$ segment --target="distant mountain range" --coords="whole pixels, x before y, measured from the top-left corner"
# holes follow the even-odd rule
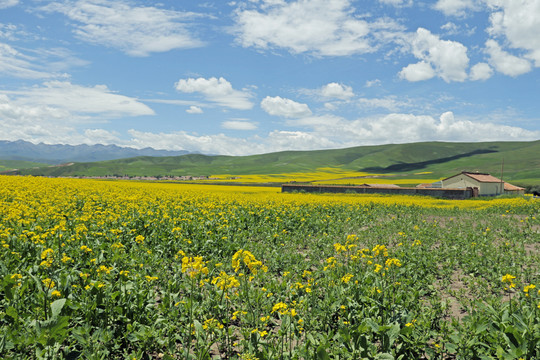
[[[159,157],[184,155],[190,153],[187,151],[176,151],[158,150],[151,148],[138,149],[127,147],[121,147],[114,145],[62,145],[34,144],[23,140],[11,141],[0,140],[0,160],[6,160],[29,161],[31,162],[49,164],[58,164],[70,162],[91,162],[112,160],[143,156]]]

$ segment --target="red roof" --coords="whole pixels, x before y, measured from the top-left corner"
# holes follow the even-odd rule
[[[519,187],[505,182],[504,185],[504,190],[509,191],[518,191],[525,190],[525,188]]]
[[[489,174],[485,173],[478,173],[466,172],[464,171],[459,174],[449,177],[442,181],[447,180],[460,175],[465,175],[479,182],[483,182],[494,183],[496,182],[500,184],[501,180]]]
[[[501,180],[489,174],[479,173],[475,173],[463,172],[462,174],[466,175],[478,181],[478,182],[495,183],[499,183],[502,181]]]

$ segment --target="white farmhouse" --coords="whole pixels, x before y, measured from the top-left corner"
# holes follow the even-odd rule
[[[487,173],[469,172],[464,171],[458,174],[442,180],[442,188],[478,188],[478,196],[494,196],[506,193],[510,193],[518,195],[523,194],[525,189],[506,183],[499,179]]]

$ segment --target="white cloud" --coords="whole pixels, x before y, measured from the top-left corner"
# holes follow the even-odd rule
[[[455,23],[451,22],[447,22],[447,23],[441,26],[441,29],[446,31],[446,34],[449,35],[454,35],[458,33],[459,33],[459,28]]]
[[[140,148],[151,146],[158,149],[183,150],[196,151],[207,154],[216,154],[242,156],[248,154],[258,154],[289,150],[312,150],[324,148],[332,148],[339,147],[339,143],[313,133],[308,132],[275,130],[270,132],[265,137],[257,136],[245,138],[230,137],[223,134],[207,135],[195,135],[182,131],[171,133],[155,133],[130,130],[131,139],[129,146]]]
[[[537,35],[540,34],[540,0],[515,0],[511,1],[499,0],[486,0],[494,11],[490,16],[491,26],[488,30],[493,36],[504,36],[508,42],[510,48],[526,50],[527,54],[526,57],[534,61],[536,67],[540,67],[540,37]]]
[[[400,74],[401,77],[410,81],[416,81],[425,80],[435,76],[442,78],[445,82],[457,81],[461,82],[467,79],[467,75],[466,70],[469,63],[469,59],[467,55],[467,48],[459,42],[445,40],[441,40],[438,36],[434,35],[428,30],[420,28],[409,40],[413,55],[422,61],[403,68]]]
[[[412,82],[427,80],[432,78],[436,75],[434,70],[430,64],[424,61],[421,61],[415,64],[411,64],[405,67],[401,70],[399,74],[400,78],[405,79]]]
[[[222,128],[232,130],[253,130],[257,129],[257,125],[255,123],[243,120],[228,120],[230,121],[225,121],[221,123]]]
[[[321,117],[310,117],[297,120],[290,120],[290,125],[301,126],[311,129],[312,133],[330,141],[341,144],[340,147],[349,146],[353,143],[364,145],[390,143],[406,143],[422,141],[463,141],[468,142],[513,140],[518,141],[537,140],[540,136],[540,131],[531,131],[521,128],[486,122],[475,122],[468,120],[456,120],[452,112],[445,112],[437,119],[427,115],[419,115],[396,113],[374,117],[357,119],[352,121],[333,116],[325,118]]]
[[[38,59],[21,53],[11,46],[4,43],[0,43],[0,73],[4,75],[29,79],[40,79],[53,77],[54,75],[46,71],[42,71],[36,64]]]
[[[308,53],[320,56],[340,56],[373,52],[375,48],[370,39],[370,24],[356,16],[349,0],[298,0],[289,2],[281,1],[264,2],[251,9],[240,8],[236,12],[234,32],[237,37],[237,41],[244,47],[256,47],[260,49],[284,48],[295,54]],[[377,25],[382,30],[396,27],[393,21],[381,22]]]
[[[3,139],[10,140],[20,139],[35,142],[70,144],[91,143],[101,143],[105,141],[94,141],[102,135],[104,140],[110,139],[111,143],[122,144],[117,140],[106,135],[100,129],[88,130],[80,132],[80,128],[91,123],[103,123],[108,118],[144,115],[152,115],[153,111],[145,105],[132,98],[112,93],[104,86],[97,86],[88,88],[64,82],[54,81],[30,88],[16,91],[0,91],[0,133]]]
[[[12,7],[18,5],[19,1],[20,0],[0,0],[0,9],[6,9],[4,8]]]
[[[389,5],[398,6],[412,5],[412,0],[379,0],[379,2],[385,4]]]
[[[270,151],[268,146],[262,143],[261,139],[256,137],[250,138],[240,138],[230,137],[223,134],[203,135],[197,135],[182,131],[170,133],[160,133],[144,132],[132,129],[128,131],[131,138],[129,144],[134,147],[139,148],[150,146],[156,149],[183,150],[196,151],[205,154],[240,155],[263,153]]]
[[[513,76],[518,76],[531,71],[531,65],[529,61],[525,59],[515,56],[503,50],[498,43],[494,40],[489,39],[486,43],[486,53],[490,56],[489,61],[492,66],[498,71],[506,75]]]
[[[191,105],[189,109],[186,110],[187,113],[194,114],[202,114],[203,112],[202,108],[198,106]]]
[[[479,63],[471,67],[470,75],[470,79],[474,81],[479,80],[485,80],[489,79],[492,75],[493,73],[493,69],[486,63]]]
[[[188,21],[200,15],[192,13],[161,9],[156,7],[144,6],[134,7],[129,2],[122,0],[111,1],[103,0],[81,0],[77,1],[55,2],[43,7],[45,11],[62,13],[74,22],[74,32],[77,37],[90,43],[102,45],[118,49],[132,56],[146,56],[155,52],[164,52],[174,49],[192,48],[203,46],[202,42],[193,36],[188,27]]]
[[[382,108],[394,112],[407,107],[410,107],[411,105],[409,101],[402,101],[398,100],[396,96],[389,96],[382,98],[362,98],[358,99],[358,105],[362,108]]]
[[[0,91],[0,93],[11,95],[15,97],[14,103],[20,106],[40,106],[68,111],[73,114],[95,115],[98,114],[102,117],[116,117],[150,115],[154,115],[153,110],[146,105],[133,98],[122,95],[115,94],[104,85],[97,85],[93,87],[86,87],[74,84],[64,81],[51,81],[43,83],[43,86],[36,86],[22,90],[12,91]]]
[[[222,77],[218,78],[214,77],[208,79],[202,78],[195,78],[181,79],[175,84],[176,90],[187,93],[200,93],[204,95],[206,99],[225,107],[243,110],[252,109],[253,103],[249,100],[252,96],[249,92],[236,90],[232,86],[227,80]]]
[[[469,12],[474,11],[479,9],[479,0],[438,0],[434,7],[437,10],[441,11],[447,16],[453,16],[462,17],[466,16]]]
[[[120,134],[114,131],[113,132],[102,129],[86,129],[84,132],[84,136],[85,138],[84,143],[89,145],[96,144],[101,144],[106,145],[113,144],[117,145],[121,144],[126,141],[122,141],[119,137]]]
[[[379,86],[381,85],[381,81],[378,79],[373,79],[375,80],[370,80],[366,81],[365,86],[365,87],[369,88],[372,87]]]
[[[271,115],[280,116],[290,118],[299,118],[311,115],[311,111],[307,104],[302,104],[289,99],[279,97],[279,96],[274,97],[266,96],[261,102],[261,108],[266,112]]]
[[[323,86],[320,90],[320,93],[323,97],[343,100],[347,100],[354,96],[354,93],[352,87],[333,82]]]

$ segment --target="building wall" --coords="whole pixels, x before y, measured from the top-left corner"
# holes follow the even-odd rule
[[[282,187],[282,192],[295,192],[318,193],[350,193],[373,194],[404,195],[416,195],[431,196],[449,199],[467,199],[473,197],[473,193],[472,189],[447,189],[441,188],[437,189],[429,188],[382,188],[362,186],[345,186],[301,185],[284,185]]]
[[[443,188],[458,188],[477,187],[479,190],[479,196],[492,196],[501,194],[501,183],[481,182],[462,174],[443,180]]]

